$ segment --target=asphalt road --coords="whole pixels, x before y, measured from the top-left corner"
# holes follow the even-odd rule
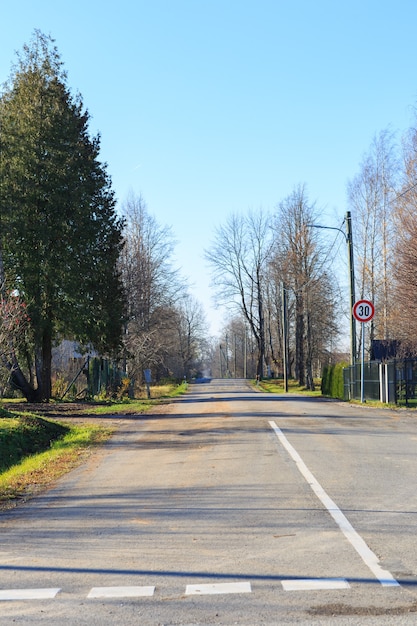
[[[417,620],[417,495],[417,415],[404,411],[379,410],[318,399],[266,394],[253,390],[242,380],[214,381],[191,386],[189,394],[151,414],[120,422],[120,428],[108,444],[49,491],[13,511],[0,514],[0,624],[102,625],[113,624],[155,626],[319,624],[415,624]]]

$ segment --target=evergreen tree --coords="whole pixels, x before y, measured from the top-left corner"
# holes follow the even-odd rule
[[[51,393],[51,352],[54,341],[63,336],[91,344],[102,352],[116,350],[120,342],[124,303],[122,287],[117,265],[122,243],[122,223],[116,216],[114,195],[106,168],[99,160],[100,138],[89,136],[89,114],[84,108],[81,96],[72,96],[67,86],[67,77],[53,40],[36,30],[31,45],[25,46],[3,91],[0,101],[0,234],[5,277],[10,289],[15,289],[26,303],[31,326],[33,346],[33,363],[36,375],[36,387],[28,370],[24,372],[14,351],[10,354],[7,365],[12,373],[13,381],[30,401],[48,401]]]

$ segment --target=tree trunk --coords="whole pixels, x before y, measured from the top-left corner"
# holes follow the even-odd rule
[[[52,339],[50,331],[45,331],[42,338],[42,344],[36,348],[35,355],[35,361],[37,385],[36,389],[27,379],[20,367],[14,353],[11,357],[11,360],[3,358],[3,362],[6,368],[10,371],[12,384],[23,394],[28,402],[50,402],[51,394]]]
[[[304,312],[303,299],[300,294],[296,294],[296,321],[295,354],[295,376],[301,386],[305,385],[305,369],[304,346]]]
[[[38,402],[49,402],[51,395],[51,375],[52,353],[52,336],[48,327],[43,333],[41,345],[36,348],[35,355],[35,363],[37,382],[37,388],[36,393]]]
[[[314,354],[313,343],[312,330],[311,317],[307,306],[306,315],[306,357],[305,361],[306,363],[306,380],[305,384],[307,389],[314,391],[315,389],[313,373],[313,352]]]
[[[259,376],[259,380],[262,380],[264,374],[265,348],[265,333],[264,310],[263,304],[262,285],[261,280],[259,276],[260,272],[258,267],[257,272],[257,293],[258,305],[259,327],[259,357],[257,369],[257,375]]]
[[[28,402],[37,402],[37,391],[33,387],[27,380],[24,374],[17,364],[14,366],[12,366],[11,375],[11,381],[13,386],[22,393]]]

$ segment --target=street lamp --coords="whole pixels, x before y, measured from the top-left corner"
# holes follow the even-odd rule
[[[350,350],[350,359],[351,365],[355,365],[356,359],[356,323],[353,314],[353,309],[355,302],[355,291],[354,268],[353,243],[352,238],[352,229],[351,212],[347,210],[346,216],[344,221],[346,225],[346,232],[339,228],[314,224],[307,224],[308,227],[335,230],[341,232],[345,238],[348,249],[348,261],[350,285],[350,337],[351,341]]]

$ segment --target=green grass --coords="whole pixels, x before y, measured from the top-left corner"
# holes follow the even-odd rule
[[[405,400],[406,399],[399,399],[397,405],[395,406],[403,407],[401,408],[415,409],[417,408],[417,399],[415,398],[409,398],[407,404]]]
[[[288,382],[288,393],[299,394],[315,397],[321,397],[321,393],[320,380],[315,380],[316,391],[312,391],[305,388],[305,386],[300,386],[297,381],[290,379]],[[285,393],[284,388],[284,381],[281,379],[270,379],[266,380],[259,381],[259,388],[266,392],[275,393]]]
[[[65,427],[67,431],[65,435],[51,442],[46,450],[21,458],[19,462],[11,466],[0,474],[0,509],[10,508],[17,500],[31,496],[48,486],[61,476],[80,464],[86,457],[93,447],[103,443],[111,434],[110,429],[93,425]],[[40,423],[49,421],[40,419]],[[0,419],[0,431],[2,428],[2,424]],[[32,434],[36,433],[36,428],[34,428]]]
[[[0,407],[0,509],[10,508],[20,499],[36,493],[77,465],[84,459],[93,446],[100,444],[110,436],[111,430],[102,426],[90,425],[73,426],[44,418],[32,413],[20,411],[13,413]]]
[[[46,448],[50,446],[53,441],[62,437],[69,431],[69,428],[63,425],[45,420],[30,414],[17,414],[2,417],[0,412],[0,473],[22,460],[22,458],[42,451]]]
[[[147,399],[145,392],[143,394],[144,398],[136,399],[110,400],[99,402],[96,404],[89,404],[85,412],[89,414],[93,414],[98,415],[111,413],[112,414],[122,414],[143,413],[150,409],[151,407],[161,403],[161,401],[179,396],[183,394],[188,390],[188,383],[182,383],[180,384],[168,384],[151,386],[150,390],[151,398]]]

